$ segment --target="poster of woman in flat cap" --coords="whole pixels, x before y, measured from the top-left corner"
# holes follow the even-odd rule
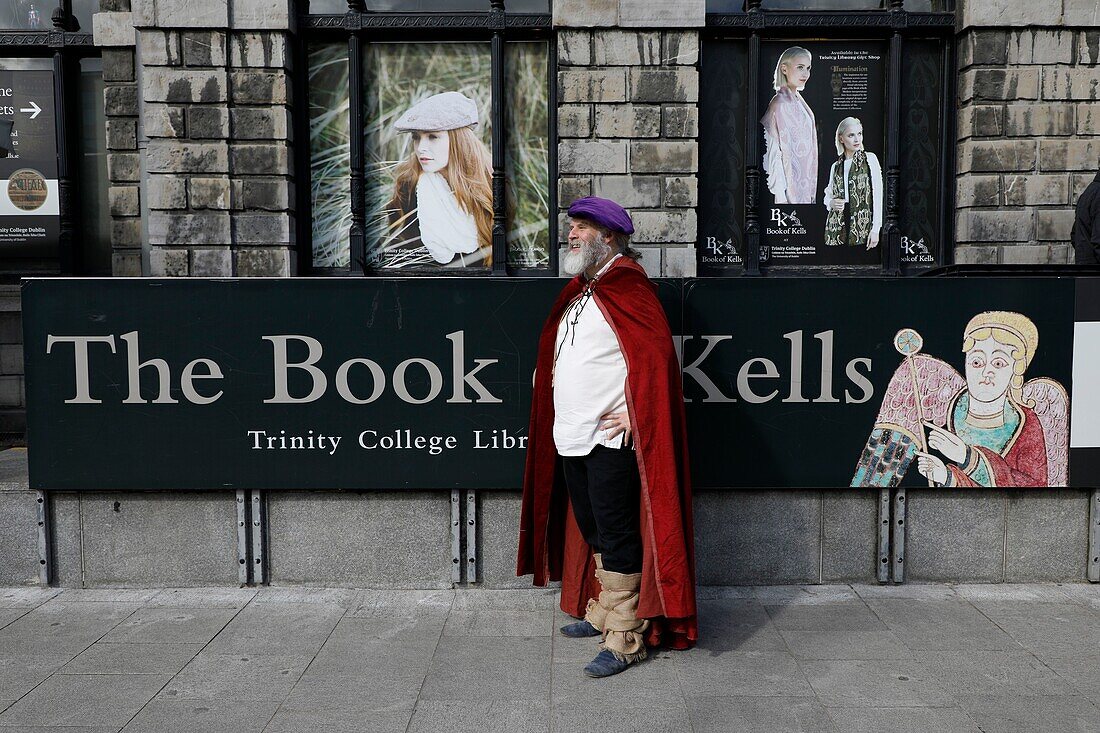
[[[400,133],[408,133],[408,154],[396,167],[393,178],[393,196],[383,209],[389,225],[374,253],[377,267],[395,269],[429,266],[456,267],[485,267],[491,265],[493,209],[491,152],[475,131],[479,124],[477,103],[460,92],[450,91],[430,96],[416,103],[403,113],[393,126]]]

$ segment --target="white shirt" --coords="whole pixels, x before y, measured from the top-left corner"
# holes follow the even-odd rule
[[[582,293],[566,310],[559,324],[555,346],[556,357],[553,380],[553,392],[555,415],[553,434],[557,452],[563,456],[586,456],[598,445],[621,449],[624,437],[621,433],[611,440],[599,426],[601,416],[609,412],[626,412],[625,390],[627,374],[626,364],[617,337],[591,296]],[[618,255],[597,272],[598,279],[611,265]]]

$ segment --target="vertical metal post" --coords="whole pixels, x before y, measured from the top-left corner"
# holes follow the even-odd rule
[[[507,275],[507,261],[506,216],[507,208],[505,179],[506,157],[505,92],[505,46],[503,34],[505,16],[503,0],[492,0],[489,16],[494,30],[491,41],[491,111],[492,133],[491,143],[492,163],[493,218],[492,241],[492,274],[500,276]]]
[[[1088,551],[1087,576],[1090,582],[1100,582],[1100,489],[1093,489],[1090,498],[1090,516],[1088,538]]]
[[[887,488],[879,489],[878,506],[878,520],[877,543],[878,553],[876,567],[877,580],[881,583],[888,583],[890,576],[891,496],[891,490]]]
[[[477,494],[476,490],[466,490],[466,583],[476,583],[478,579],[477,564]]]
[[[50,535],[48,494],[44,491],[40,490],[36,492],[37,537],[39,581],[44,587],[50,584],[52,572],[50,557]]]
[[[251,494],[251,523],[252,569],[251,582],[256,585],[262,585],[265,581],[265,568],[266,564],[265,549],[265,528],[266,520],[264,495],[262,491],[254,490]]]
[[[892,582],[899,584],[905,582],[906,526],[906,489],[898,487],[895,491],[893,505],[892,536]]]
[[[748,73],[746,143],[745,238],[742,256],[745,275],[754,276],[760,275],[760,239],[761,235],[758,211],[758,206],[761,174],[759,148],[759,114],[758,85],[760,57],[760,35],[754,30],[751,36],[748,54]],[[749,13],[755,20],[760,14],[759,2],[754,3],[750,2]]]
[[[349,71],[349,96],[350,138],[349,142],[351,214],[351,221],[349,233],[350,247],[350,267],[353,272],[357,266],[366,272],[368,268],[365,247],[366,196],[365,191],[365,141],[363,135],[363,46],[362,39],[358,31],[352,31],[348,41]]]
[[[461,523],[460,490],[454,489],[451,493],[451,541],[452,563],[452,583],[461,584],[463,571],[461,553]]]
[[[236,491],[235,505],[236,503],[237,535],[238,573],[239,583],[243,586],[248,584],[249,578],[248,546],[249,518],[248,505],[246,501],[246,493],[244,489]]]

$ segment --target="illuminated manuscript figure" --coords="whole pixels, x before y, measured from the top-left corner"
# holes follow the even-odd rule
[[[767,176],[767,185],[777,203],[803,204],[816,202],[818,156],[816,118],[811,108],[800,94],[809,80],[812,56],[808,50],[797,46],[786,49],[781,55],[774,71],[773,86],[776,92],[761,120],[764,129],[765,147],[763,166]]]
[[[839,123],[834,141],[839,158],[830,167],[829,182],[824,191],[824,204],[828,212],[825,228],[825,244],[831,246],[862,246],[869,250],[878,245],[883,218],[883,181],[880,163],[876,155],[864,149],[863,126],[860,120],[854,117],[847,117]]]
[[[393,197],[387,207],[390,229],[382,248],[379,266],[393,268],[413,266],[484,267],[491,265],[493,208],[491,153],[474,131],[478,124],[477,103],[458,92],[446,92],[426,98],[409,109],[394,123],[397,131],[411,133],[410,154],[395,168]]]
[[[1038,487],[1067,485],[1068,466],[1068,399],[1063,386],[1048,378],[1023,379],[1038,347],[1038,330],[1032,321],[1017,312],[991,311],[974,316],[964,330],[965,378],[944,361],[919,353],[924,341],[916,331],[904,328],[895,338],[895,346],[905,359],[892,377],[875,424],[852,479],[851,486],[897,486],[915,457],[918,471],[934,486]]]

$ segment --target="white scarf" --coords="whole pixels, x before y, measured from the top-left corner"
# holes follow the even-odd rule
[[[422,241],[435,261],[441,264],[448,264],[456,254],[469,254],[475,252],[479,247],[477,226],[473,215],[464,211],[441,173],[422,173],[417,184],[417,212]]]

